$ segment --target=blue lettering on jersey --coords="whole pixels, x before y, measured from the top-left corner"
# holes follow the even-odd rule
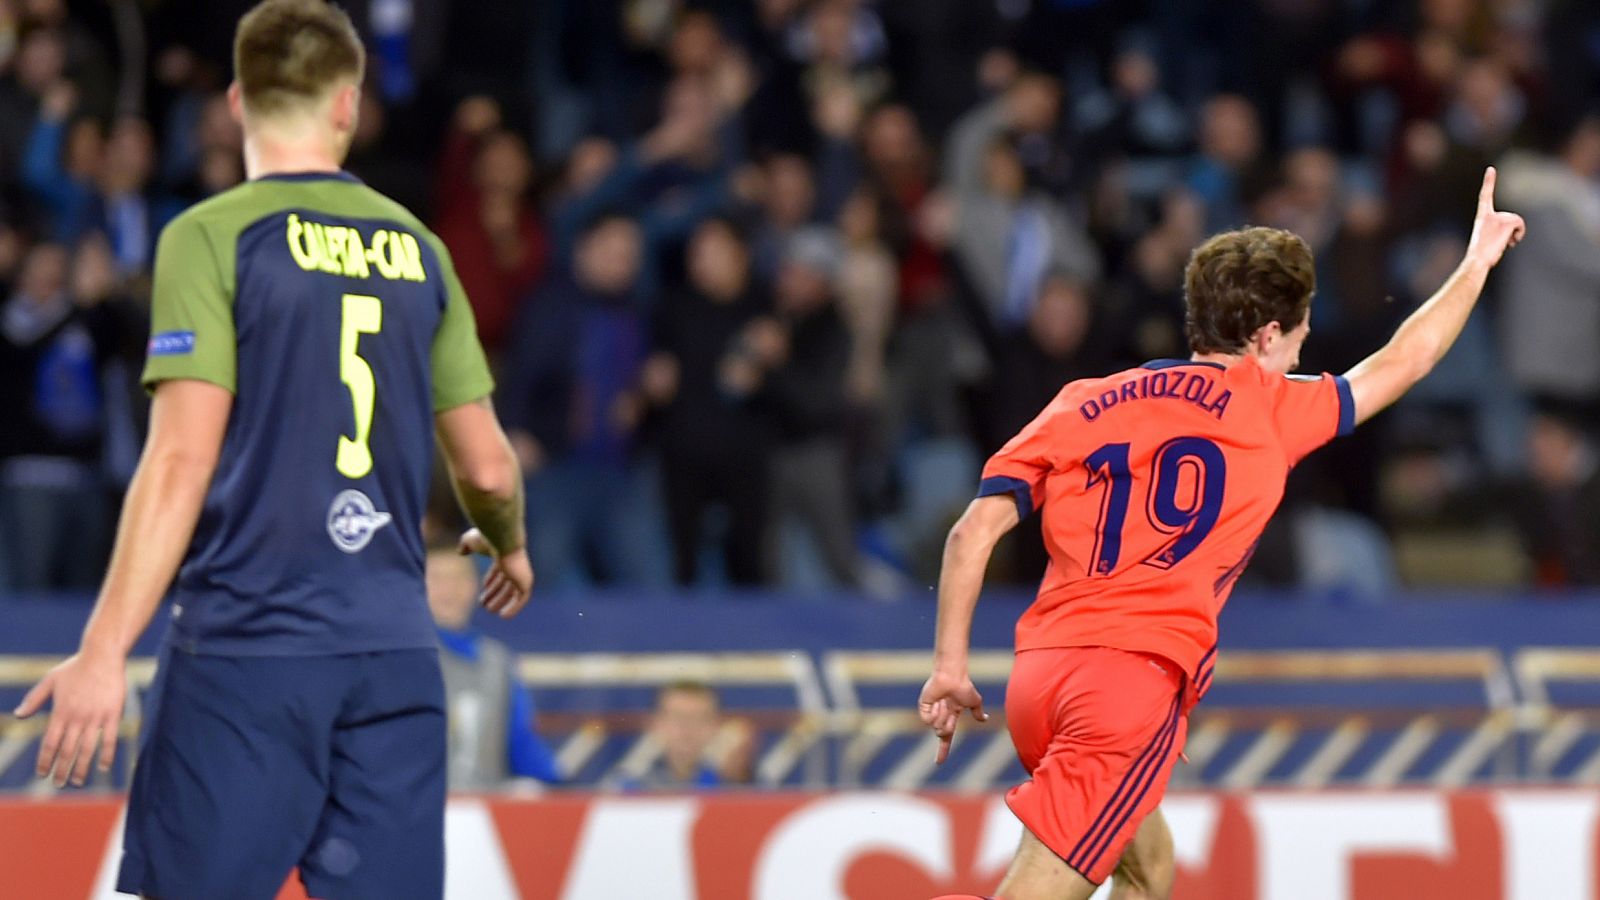
[[[152,356],[179,355],[185,355],[191,353],[195,346],[196,335],[194,331],[169,331],[156,334],[150,338],[148,346],[148,354]]]
[[[1231,391],[1226,389],[1216,394],[1217,381],[1201,374],[1161,370],[1123,384],[1119,390],[1105,391],[1097,398],[1092,398],[1081,404],[1079,411],[1085,421],[1092,422],[1104,412],[1119,403],[1162,398],[1181,400],[1193,404],[1221,421],[1231,400]]]

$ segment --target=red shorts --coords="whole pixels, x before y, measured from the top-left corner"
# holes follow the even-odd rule
[[[1030,649],[1017,654],[1006,695],[1007,724],[1019,756],[1031,779],[1009,791],[1006,800],[1012,811],[1039,840],[1085,878],[1098,885],[1109,877],[1143,819],[1159,805],[1187,732],[1187,716],[1182,704],[1183,675],[1177,666],[1158,656],[1100,647]]]

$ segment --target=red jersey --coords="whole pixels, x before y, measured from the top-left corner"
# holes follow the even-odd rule
[[[1287,376],[1267,372],[1251,357],[1232,366],[1177,360],[1158,361],[1106,377],[1069,382],[1039,416],[987,461],[978,495],[1014,494],[1024,517],[1042,506],[1044,539],[1051,560],[1036,599],[1017,623],[1016,649],[1097,645],[1156,654],[1174,661],[1188,674],[1192,698],[1208,688],[1217,644],[1217,617],[1282,496],[1288,472],[1303,456],[1354,426],[1354,404],[1346,380],[1335,376]]]

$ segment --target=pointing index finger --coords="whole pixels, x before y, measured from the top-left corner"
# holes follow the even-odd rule
[[[1479,198],[1479,211],[1480,215],[1494,210],[1494,194],[1497,177],[1496,167],[1490,166],[1486,168]]]

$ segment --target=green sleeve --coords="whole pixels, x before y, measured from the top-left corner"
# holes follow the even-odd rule
[[[152,290],[151,335],[142,381],[147,390],[161,381],[175,379],[200,379],[236,392],[236,343],[230,278],[225,277],[223,261],[207,232],[196,217],[178,217],[163,231],[157,246]]]
[[[431,357],[434,412],[440,412],[487,397],[493,392],[494,384],[483,349],[477,337],[474,316],[447,250],[436,240],[434,244],[441,262],[447,294],[445,309],[433,341]]]

